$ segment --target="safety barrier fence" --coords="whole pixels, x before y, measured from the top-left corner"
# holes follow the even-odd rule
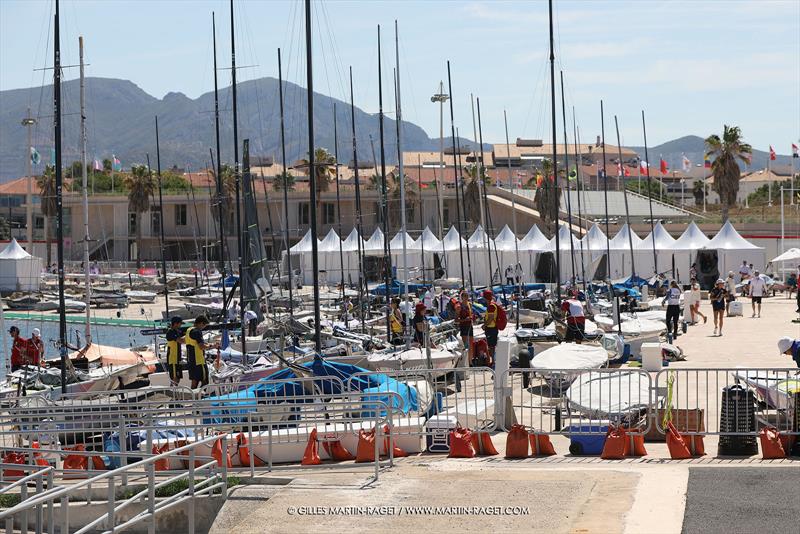
[[[501,376],[501,385],[505,400],[503,426],[507,431],[515,424],[520,424],[543,434],[586,435],[605,435],[609,425],[620,425],[625,427],[629,434],[646,434],[650,426],[653,399],[651,395],[651,378],[648,372],[637,369],[614,369],[608,368],[587,370],[565,369],[530,369],[512,368]]]
[[[4,521],[6,532],[46,532],[51,534],[72,532],[79,534],[101,530],[116,532],[130,528],[144,521],[148,521],[148,532],[155,533],[157,515],[182,504],[186,505],[187,522],[186,531],[195,533],[195,509],[197,497],[219,495],[224,500],[227,494],[227,464],[211,457],[197,454],[199,449],[221,439],[223,448],[227,445],[228,435],[206,438],[157,455],[153,455],[120,468],[100,473],[84,480],[58,486],[52,486],[52,468],[48,468],[50,477],[48,490],[38,486],[35,494],[31,496],[21,492],[21,502],[5,510],[0,511],[0,521]],[[79,528],[71,520],[69,509],[70,502],[78,501],[92,504],[92,488],[104,487],[107,491],[106,511]],[[173,459],[187,462],[187,468],[178,474],[156,478],[157,465]],[[139,475],[146,481],[144,488],[129,496],[117,497],[118,490],[127,486],[128,476]],[[166,497],[156,498],[158,490],[185,479],[186,488]],[[128,509],[137,504],[144,509],[137,513]],[[28,516],[32,511],[34,515],[32,526]],[[118,458],[122,453],[110,453]]]
[[[45,467],[37,465],[24,465],[0,463],[0,469],[4,471],[13,469],[20,475],[17,480],[0,485],[0,494],[9,496],[18,491],[20,502],[24,502],[29,496],[31,490],[37,495],[54,487],[53,467],[49,466]],[[21,512],[21,524],[28,525],[28,512],[33,511],[34,527],[40,532],[44,519],[45,506],[40,503],[31,510],[27,509]],[[47,509],[48,517],[52,517],[52,504]],[[6,530],[10,531],[8,520],[6,520]]]

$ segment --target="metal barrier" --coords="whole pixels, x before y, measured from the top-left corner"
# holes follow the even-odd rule
[[[446,441],[448,428],[456,424],[475,430],[494,431],[495,400],[494,393],[494,370],[484,367],[469,368],[398,370],[367,372],[352,375],[348,381],[348,389],[355,390],[355,382],[366,381],[372,386],[360,393],[361,400],[368,404],[397,388],[403,397],[398,396],[398,404],[391,404],[394,426],[392,430],[402,448],[403,442],[413,444],[413,439],[437,437]],[[381,377],[396,380],[408,386],[399,386]]]
[[[625,426],[630,434],[646,434],[650,428],[651,414],[658,399],[651,394],[651,378],[648,372],[637,369],[594,369],[590,370],[560,369],[513,368],[506,371],[501,378],[505,408],[504,428],[508,431],[513,424],[521,424],[544,434],[581,435],[605,435],[609,424]]]
[[[781,433],[799,435],[800,431],[800,409],[797,405],[800,394],[800,373],[799,369],[752,368],[691,369],[663,369],[656,375],[655,384],[656,390],[667,399],[671,406],[672,418],[677,428],[684,435],[757,436],[762,427],[774,425]],[[730,430],[720,424],[723,411],[722,391],[738,385],[746,395],[751,390],[754,402],[746,408],[752,410],[752,421],[748,421],[749,429]],[[655,418],[657,431],[664,433],[663,414],[661,411]]]
[[[0,495],[10,495],[15,490],[19,489],[20,502],[24,502],[28,497],[29,485],[34,483],[36,495],[53,488],[53,468],[36,465],[25,465],[0,463],[0,468],[4,473],[6,469],[31,473],[18,478],[19,479],[0,488]],[[41,532],[42,525],[44,520],[44,507],[42,503],[34,507],[34,524],[37,532]],[[21,513],[21,524],[28,525],[28,508]],[[6,521],[6,532],[13,531],[13,522],[9,517]],[[52,521],[53,510],[51,505],[47,507],[48,518]]]
[[[73,532],[77,534],[92,532],[101,527],[109,531],[121,531],[149,519],[148,532],[155,533],[156,515],[185,502],[187,506],[187,531],[191,533],[195,531],[194,517],[196,497],[218,493],[224,501],[227,495],[227,462],[221,462],[219,466],[217,460],[195,454],[198,448],[221,439],[224,450],[228,437],[224,435],[195,442],[164,453],[140,460],[130,465],[66,486],[53,487],[45,491],[37,491],[37,494],[0,513],[0,519],[5,521],[7,532],[12,532],[16,528],[23,532],[28,532],[30,528],[28,513],[32,510],[36,511],[34,531],[38,533]],[[76,531],[70,528],[69,504],[71,499],[78,499],[84,491],[90,496],[92,487],[107,484],[107,512]],[[117,503],[117,479],[126,487],[128,475],[144,472],[148,487]],[[158,462],[168,461],[173,455],[189,461],[187,471],[156,482],[156,467]],[[183,479],[187,480],[187,488],[172,495],[157,500],[156,490]],[[146,509],[118,525],[117,518],[123,511],[138,502],[145,504]],[[46,530],[42,529],[41,510],[46,504],[48,511]],[[57,501],[59,505],[60,517],[56,526],[54,519],[54,505]]]

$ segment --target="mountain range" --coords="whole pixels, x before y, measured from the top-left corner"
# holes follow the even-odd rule
[[[147,153],[155,166],[155,119],[158,115],[161,166],[195,169],[209,167],[211,160],[209,149],[214,147],[214,94],[210,91],[193,100],[180,92],[171,92],[159,100],[128,80],[92,77],[86,79],[88,160],[101,160],[115,155],[126,169],[134,163],[145,163]],[[52,119],[52,85],[33,88],[0,91],[0,181],[22,176],[26,171],[28,148],[26,128],[20,124],[29,109],[38,122],[32,129],[32,144],[39,152],[43,163],[50,163],[53,136]],[[266,77],[240,83],[237,87],[239,140],[250,138],[251,157],[271,157],[280,162],[280,134],[277,78]],[[351,111],[348,103],[315,92],[315,145],[334,151],[334,105],[341,162],[350,162],[352,158],[350,117]],[[305,88],[284,81],[285,120],[287,163],[304,157],[307,149],[307,101]],[[67,164],[80,158],[79,131],[79,81],[71,80],[62,84],[62,103],[63,161]],[[675,169],[680,168],[683,153],[694,163],[702,162],[703,138],[687,136],[649,148],[650,159],[654,162],[661,156]],[[379,116],[356,108],[355,117],[359,162],[379,160]],[[227,87],[219,90],[221,151],[223,162],[232,162],[233,133],[231,108],[232,90]],[[403,150],[438,150],[439,138],[431,138],[418,125],[403,121]],[[397,163],[395,120],[384,117],[386,163]],[[752,168],[764,168],[769,154],[754,150]],[[789,156],[779,156],[776,163],[789,164]],[[461,147],[472,147],[470,140],[460,139]],[[643,157],[643,147],[631,147]],[[370,137],[375,141],[374,158]]]

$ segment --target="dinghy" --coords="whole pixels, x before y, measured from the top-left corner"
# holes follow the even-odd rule
[[[595,345],[568,343],[562,343],[547,349],[535,355],[531,362],[531,367],[538,369],[567,370],[597,369],[607,364],[609,357],[608,352],[602,347]]]
[[[638,416],[647,409],[651,403],[650,394],[650,382],[641,372],[613,372],[593,371],[582,373],[571,385],[566,394],[570,409],[578,412],[587,417],[612,420],[612,421],[632,423],[638,422]]]

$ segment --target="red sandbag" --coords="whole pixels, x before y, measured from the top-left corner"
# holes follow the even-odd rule
[[[50,465],[40,452],[34,452],[33,455],[34,461],[36,465],[37,465],[46,467]],[[35,440],[31,445],[31,449],[40,449],[39,443]]]
[[[217,462],[218,466],[222,467],[223,462],[222,439],[220,436],[214,443],[212,447],[212,456]],[[232,462],[229,447],[226,447],[226,450],[224,451],[225,461],[228,468],[232,468]]]
[[[308,441],[301,461],[301,465],[319,465],[321,462],[318,452],[317,434],[317,430],[315,427],[309,435]]]
[[[63,462],[63,470],[80,470],[84,471],[88,470],[88,456],[75,454],[69,455],[68,453]],[[83,444],[79,444],[73,447],[67,447],[63,449],[66,451],[84,452],[85,448]]]
[[[772,426],[762,428],[758,435],[761,443],[762,457],[764,459],[782,459],[786,457],[785,451],[781,442],[778,430]]]
[[[531,451],[531,455],[536,456],[554,456],[556,453],[548,435],[532,433],[529,437]]]
[[[528,458],[528,453],[529,441],[528,432],[523,425],[515,424],[508,433],[506,444],[506,452],[505,457],[508,459],[513,459]]]
[[[247,436],[243,433],[239,433],[236,438],[237,442],[237,449],[241,465],[244,467],[250,467],[250,448],[248,443]],[[257,455],[253,454],[253,467],[260,467],[266,465],[266,462]]]
[[[689,441],[688,444],[691,452],[693,456],[705,456],[704,441],[704,436],[700,435],[693,435]]]
[[[353,461],[355,458],[343,445],[339,439],[329,439],[335,437],[335,435],[331,434],[325,436],[326,439],[322,441],[323,448],[330,458],[331,458],[335,461]]]
[[[155,461],[155,471],[165,471],[169,470],[169,460],[168,456],[163,458]],[[169,445],[168,443],[160,448],[155,445],[152,446],[152,451],[151,451],[154,456],[169,451]]]
[[[607,432],[605,441],[601,455],[601,459],[614,460],[619,460],[624,459],[625,455],[627,437],[626,433],[622,427],[610,426]]]
[[[629,429],[624,429],[626,433],[625,448],[625,456],[646,456],[647,452],[645,447],[643,434],[633,434],[628,432]]]
[[[684,439],[674,426],[670,420],[667,427],[666,442],[672,459],[688,459],[692,457],[692,455]]]
[[[375,429],[368,431],[363,430],[359,430],[359,437],[356,455],[356,463],[371,462],[375,462]]]
[[[392,448],[392,457],[407,457],[408,453],[402,449],[396,444],[395,439],[391,437],[390,427],[384,424],[383,431],[385,435],[384,442],[384,449],[383,454],[388,456],[390,443]]]
[[[488,432],[480,431],[474,431],[472,434],[472,446],[478,456],[494,456],[499,454],[494,445]]]
[[[787,456],[791,454],[797,436],[792,434],[779,434],[779,438],[782,446]]]
[[[9,464],[18,464],[23,465],[27,463],[24,454],[14,451],[8,451],[2,457],[2,463]],[[25,476],[25,471],[14,469],[3,469],[3,478],[17,478]]]
[[[472,434],[470,430],[459,426],[449,432],[449,452],[448,457],[453,458],[473,458],[476,454],[472,444]]]

